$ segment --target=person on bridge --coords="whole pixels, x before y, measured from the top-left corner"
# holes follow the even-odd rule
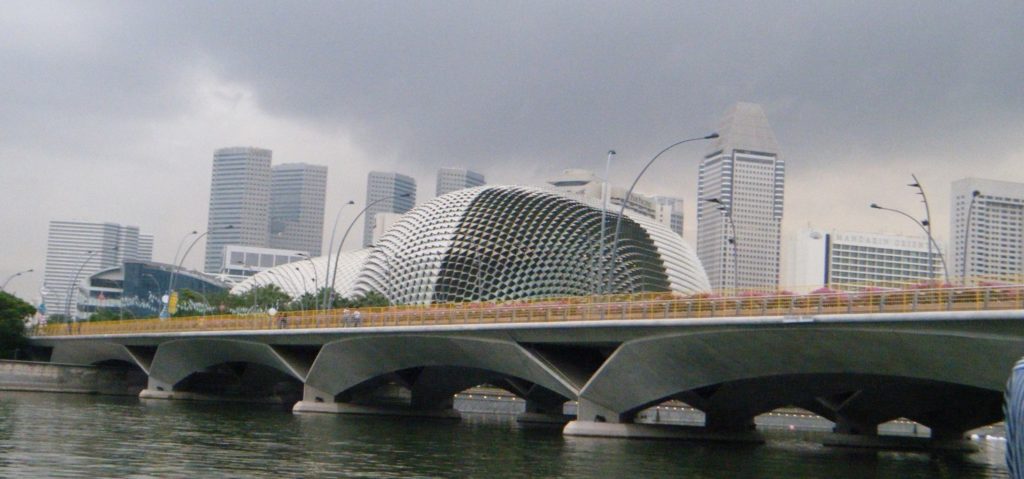
[[[355,310],[352,317],[353,317],[353,326],[360,326],[361,324],[361,313],[357,310]]]

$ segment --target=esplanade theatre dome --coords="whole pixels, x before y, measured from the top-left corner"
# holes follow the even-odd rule
[[[709,281],[697,257],[683,239],[663,225],[640,215],[628,214],[623,218],[617,252],[613,258],[613,238],[617,213],[609,210],[602,229],[602,209],[541,189],[513,186],[485,186],[448,193],[410,211],[389,229],[370,252],[350,291],[358,295],[377,290],[397,304],[500,300],[607,293],[628,293],[672,291],[687,294],[710,291]]]

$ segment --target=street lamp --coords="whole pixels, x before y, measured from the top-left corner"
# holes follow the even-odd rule
[[[613,274],[618,248],[618,243],[622,219],[625,208],[631,197],[632,192],[639,180],[647,170],[661,155],[675,147],[689,142],[710,139],[714,139],[719,137],[718,133],[711,133],[709,135],[682,140],[672,144],[662,150],[653,157],[648,162],[633,181],[625,196],[622,201],[616,222],[615,232],[614,233],[610,261],[610,268],[607,273],[608,279],[604,282],[607,284],[613,280]],[[610,283],[607,291],[612,289]]]
[[[934,245],[936,250],[940,249],[931,234],[930,230],[927,226],[929,220],[920,221],[903,211],[891,208],[883,207],[873,202],[869,207],[876,209],[897,213],[909,219],[919,226],[926,234],[928,239],[928,267],[930,271],[930,277],[934,279],[934,272],[932,256],[932,246]],[[944,257],[940,250],[939,255],[945,273],[946,283],[949,283],[949,276]]]
[[[35,269],[28,269],[26,270],[20,271],[8,277],[3,283],[0,287],[0,291],[4,291],[8,283],[14,278],[20,276],[24,274],[33,272]]]
[[[733,292],[737,294],[738,286],[738,243],[736,237],[737,236],[735,224],[732,217],[732,210],[725,205],[719,198],[704,199],[705,202],[716,204],[716,209],[720,211],[725,220],[727,228],[731,228],[732,232],[731,236],[727,241],[732,245],[733,253],[733,264],[734,268],[733,275]]]
[[[229,230],[233,229],[233,225],[229,225],[219,228],[212,228],[197,236],[191,243],[172,270],[169,281],[167,293],[167,300],[164,304],[162,311],[161,309],[160,317],[164,319],[169,316],[169,306],[170,296],[172,293],[177,272],[180,270],[184,262],[191,250],[199,240],[206,236],[211,232],[217,230]],[[186,235],[186,237],[190,235],[193,233],[190,233]]]
[[[924,189],[920,182],[917,178],[915,174],[912,174],[913,183],[906,185],[916,189],[921,197],[925,207],[926,213],[925,220],[921,223],[926,227],[926,231],[930,239],[928,244],[929,252],[928,254],[930,263],[932,256],[932,244],[934,241],[932,235],[932,229],[930,217],[930,209]],[[945,261],[941,251],[935,243],[935,249],[939,251],[945,272],[945,277],[946,283],[949,283],[949,275],[945,265]]]
[[[76,319],[70,315],[70,306],[72,293],[77,286],[77,282],[80,274],[88,262],[101,251],[97,250],[95,251],[87,251],[88,255],[78,268],[68,289],[65,307],[65,318],[75,323]],[[113,251],[117,252],[117,247],[113,247]]]
[[[327,258],[325,275],[325,287],[329,277],[331,276],[330,265],[331,267],[331,255],[334,245],[334,239],[339,219],[342,212],[347,207],[355,204],[354,200],[350,200],[339,208],[334,220],[330,239],[327,249]],[[326,290],[323,295],[326,299]]]
[[[177,247],[172,264],[177,264],[180,252],[183,245],[187,238],[192,235],[198,234],[197,230],[193,230],[182,237]]]
[[[324,291],[324,300],[323,309],[326,310],[328,309],[329,300],[333,300],[334,288],[336,280],[338,263],[343,245],[355,224],[362,215],[371,207],[383,201],[410,197],[412,193],[402,193],[402,194],[381,198],[370,203],[360,211],[352,221],[341,239],[336,252],[334,266],[328,272],[331,278],[329,289]]]
[[[970,237],[970,231],[972,216],[972,212],[976,199],[980,196],[981,192],[978,190],[972,190],[972,196],[967,213],[966,226],[964,231],[962,259],[961,280],[962,286],[966,286],[967,276],[967,265],[968,245]]]
[[[610,195],[610,186],[609,181],[610,163],[613,157],[617,153],[613,150],[609,150],[607,154],[606,165],[602,186],[602,210],[601,221],[600,244],[598,259],[603,260],[605,253],[606,220],[608,205],[608,199]],[[605,294],[606,284],[602,281],[599,286],[599,290],[601,294]]]

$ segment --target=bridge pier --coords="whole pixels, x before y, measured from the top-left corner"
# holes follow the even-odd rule
[[[317,413],[363,415],[394,416],[406,416],[451,419],[458,419],[462,416],[451,407],[451,400],[447,408],[441,407],[431,407],[424,404],[418,404],[414,401],[404,405],[395,395],[380,394],[363,398],[357,402],[336,401],[335,396],[305,384],[303,391],[303,398],[293,406],[292,413]]]
[[[633,422],[635,415],[630,413],[621,414],[588,400],[580,398],[577,419],[568,423],[563,430],[563,435],[570,436],[650,439],[667,439],[760,444],[764,443],[764,437],[754,429],[743,429],[737,430],[675,425],[653,424],[638,424]]]

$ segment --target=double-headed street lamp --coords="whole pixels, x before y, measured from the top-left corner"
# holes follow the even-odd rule
[[[930,223],[928,220],[920,221],[906,212],[891,208],[883,207],[873,202],[869,207],[876,209],[897,213],[909,219],[919,226],[926,234],[928,239],[928,260],[929,276],[934,279],[934,263],[932,257],[932,247],[934,244],[935,250],[939,250],[939,255],[945,274],[946,283],[949,283],[949,274],[945,259],[942,253],[934,239],[928,226]]]
[[[329,277],[331,276],[330,265],[331,267],[331,254],[333,250],[335,235],[340,217],[341,213],[345,210],[346,207],[356,204],[353,200],[349,200],[340,207],[337,212],[332,227],[330,240],[327,249],[327,255],[325,277],[325,288]],[[326,289],[324,292],[324,301],[326,304]]]
[[[24,274],[34,272],[34,268],[21,271],[17,272],[9,276],[0,286],[0,291],[5,291],[6,287],[11,280]]]
[[[170,297],[173,292],[174,284],[177,273],[181,268],[185,260],[192,249],[197,243],[201,239],[213,231],[220,230],[229,230],[234,229],[233,225],[227,225],[223,227],[212,228],[197,236],[190,244],[172,270],[170,276],[166,296],[166,300],[160,313],[160,316],[163,320],[169,316],[169,307]],[[182,239],[182,243],[189,236],[195,233],[195,231],[189,233]],[[181,244],[178,245],[180,250]]]
[[[693,141],[714,139],[719,137],[718,133],[712,133],[708,135],[679,141],[670,145],[659,152],[652,158],[647,163],[634,180],[631,185],[622,201],[616,222],[615,231],[613,237],[610,261],[610,267],[606,268],[607,272],[607,280],[604,282],[608,285],[605,292],[611,291],[614,289],[610,283],[614,280],[614,275],[615,263],[618,250],[618,243],[623,215],[625,208],[629,202],[633,191],[639,180],[647,170],[661,155],[675,147]]]
[[[961,282],[962,286],[966,286],[967,278],[968,274],[967,269],[967,263],[968,247],[970,236],[970,232],[972,216],[972,211],[976,200],[982,193],[978,190],[972,190],[972,197],[969,206],[966,219],[966,226],[964,232],[962,257]]]
[[[718,198],[704,199],[705,202],[711,203],[716,205],[716,209],[721,213],[725,221],[727,229],[731,228],[731,236],[727,242],[732,245],[733,253],[733,291],[736,295],[738,288],[738,247],[736,227],[732,217],[732,210],[728,207]]]
[[[349,225],[339,243],[335,256],[335,261],[332,269],[328,263],[329,270],[328,274],[331,278],[328,290],[324,290],[323,309],[327,311],[329,302],[333,301],[334,287],[336,282],[337,270],[338,265],[342,248],[348,236],[358,219],[370,208],[379,203],[384,201],[410,197],[411,193],[400,194],[378,199],[366,205],[356,216]]]

